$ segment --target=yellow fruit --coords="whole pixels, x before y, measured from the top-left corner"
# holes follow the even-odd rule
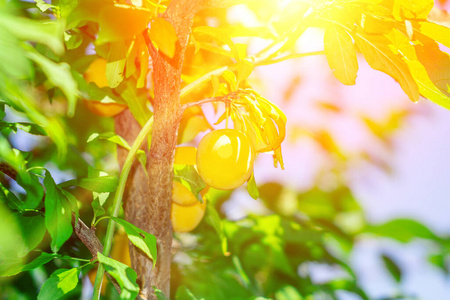
[[[194,205],[186,206],[180,205],[172,201],[171,219],[174,232],[187,232],[191,231],[196,228],[201,221],[204,215],[206,207],[206,201],[205,198],[203,203],[198,202]]]
[[[221,129],[212,131],[203,137],[198,146],[197,151],[197,167],[200,175],[207,185],[217,189],[226,190],[237,188],[249,179],[253,171],[253,165],[255,157],[255,152],[251,143],[245,134],[237,130],[231,129]]]
[[[100,88],[108,86],[106,75],[106,67],[107,61],[102,58],[98,58],[92,62],[84,74],[84,77],[87,83],[93,82]],[[111,117],[118,114],[123,111],[126,107],[125,105],[114,103],[102,103],[98,101],[92,101],[84,100],[85,104],[90,111],[98,115],[107,117]]]
[[[185,186],[179,182],[175,181],[173,181],[172,196],[172,201],[179,205],[186,206],[194,205],[195,204],[199,202],[193,193]]]
[[[196,159],[197,149],[194,147],[185,146],[181,147],[177,147],[175,151],[175,155],[174,162],[175,164],[184,165],[195,165],[196,163]]]

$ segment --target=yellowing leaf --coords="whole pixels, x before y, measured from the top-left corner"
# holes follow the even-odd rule
[[[392,11],[393,9],[393,14],[396,20],[413,19],[426,19],[429,13],[434,5],[434,0],[394,0],[393,6]]]
[[[422,37],[421,42],[426,44],[427,51],[422,51],[426,55],[431,55],[432,61],[435,62],[431,68],[431,70],[427,70],[422,63],[417,59],[416,50],[407,36],[398,30],[395,29],[387,36],[392,43],[392,47],[400,54],[402,55],[409,68],[414,79],[418,85],[420,94],[432,101],[446,108],[450,108],[450,94],[446,93],[446,86],[442,91],[437,87],[433,81],[437,82],[443,80],[448,83],[450,80],[450,72],[448,71],[444,78],[440,77],[432,81],[429,75],[435,73],[438,69],[442,69],[437,74],[441,75],[445,74],[446,70],[450,70],[450,61],[448,56],[440,51],[436,43],[430,39]],[[416,49],[421,50],[423,46],[418,45]],[[448,68],[444,68],[446,64]]]
[[[328,26],[325,32],[324,39],[324,45],[327,58],[330,67],[333,71],[333,73],[338,80],[347,85],[351,85],[355,84],[358,69],[358,65],[355,48],[351,36],[343,29],[337,26]]]
[[[98,21],[100,28],[99,36],[97,40],[99,44],[107,42],[124,40],[127,39],[131,39],[135,36],[141,34],[147,27],[149,21],[153,14],[150,10],[139,8],[134,6],[119,4],[113,4],[111,5],[103,5],[98,16]]]
[[[450,28],[445,27],[431,22],[418,22],[418,24],[416,23],[414,24],[419,25],[419,31],[423,34],[431,38],[444,45],[445,46],[450,48]]]
[[[356,44],[369,64],[373,69],[381,71],[389,75],[399,82],[402,88],[412,101],[417,101],[419,98],[419,90],[417,85],[412,76],[407,64],[402,60],[401,56],[394,53],[389,46],[391,43],[385,36],[377,35],[367,35],[363,30],[358,30],[355,37]]]
[[[151,21],[150,36],[151,40],[155,43],[157,48],[165,55],[170,58],[174,57],[176,49],[176,45],[178,38],[174,28],[170,22],[162,18],[156,18]]]
[[[237,82],[238,85],[249,77],[253,71],[254,66],[253,65],[250,61],[246,59],[239,60],[236,66],[238,75]]]

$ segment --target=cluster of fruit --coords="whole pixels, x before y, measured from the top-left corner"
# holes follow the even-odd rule
[[[253,164],[255,157],[255,152],[251,143],[244,133],[233,129],[219,129],[209,133],[202,138],[197,149],[193,147],[177,147],[175,157],[175,164],[184,164],[191,165],[195,163],[199,174],[207,186],[200,194],[203,200],[203,203],[199,201],[193,193],[185,186],[177,181],[173,181],[172,200],[172,214],[171,216],[174,232],[187,232],[193,230],[200,222],[203,217],[206,206],[206,199],[205,194],[210,187],[223,190],[229,190],[239,187],[247,181],[253,172]]]

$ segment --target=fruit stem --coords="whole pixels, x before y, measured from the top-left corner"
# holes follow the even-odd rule
[[[125,189],[127,179],[129,174],[136,154],[142,144],[152,129],[153,121],[153,116],[146,123],[137,136],[127,156],[120,175],[118,185],[113,202],[113,208],[111,216],[117,217],[121,208],[122,200]],[[102,254],[108,257],[110,254],[115,227],[115,221],[111,218],[108,224],[103,252]],[[94,285],[93,299],[100,299],[101,286],[103,277],[105,270],[104,266],[100,263],[97,270],[97,273]]]

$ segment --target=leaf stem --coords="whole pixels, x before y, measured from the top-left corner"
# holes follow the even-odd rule
[[[196,101],[186,103],[181,106],[182,111],[194,106],[200,106],[207,103],[219,102],[230,103],[232,100],[231,94],[228,94],[228,95],[216,97],[206,98]]]
[[[298,53],[292,54],[277,58],[269,60],[263,60],[259,62],[255,63],[255,66],[269,65],[284,61],[289,59],[305,57],[309,56],[320,55],[324,55],[325,53],[325,51],[321,50],[323,51],[318,51],[302,53]]]
[[[135,156],[141,145],[144,141],[152,128],[153,122],[153,116],[146,123],[137,136],[126,158],[120,175],[117,189],[114,197],[113,206],[113,210],[111,216],[117,217],[121,208],[122,200],[125,189],[126,182],[132,166]],[[102,254],[108,257],[110,254],[115,227],[115,221],[110,218],[108,225],[105,240],[103,252]],[[101,285],[105,269],[103,265],[99,263],[98,267],[94,287],[93,299],[100,299]]]
[[[196,87],[202,83],[208,80],[210,80],[212,75],[219,75],[226,71],[228,68],[228,66],[225,66],[218,69],[209,72],[194,81],[183,88],[180,93],[180,98],[181,98],[190,92]]]

